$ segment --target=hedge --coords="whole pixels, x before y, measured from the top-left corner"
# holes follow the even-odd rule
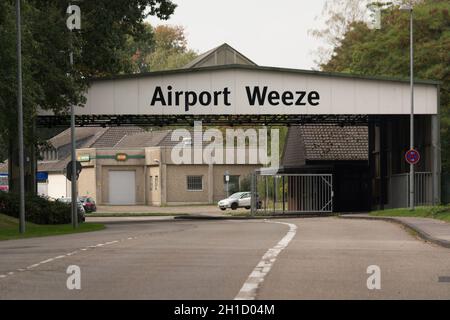
[[[71,222],[71,206],[68,204],[56,201],[50,201],[43,197],[32,194],[27,194],[25,198],[25,220],[37,224],[66,224]],[[16,194],[5,192],[0,192],[0,213],[17,218],[19,218],[19,196]],[[79,221],[81,221],[80,216],[79,217]]]

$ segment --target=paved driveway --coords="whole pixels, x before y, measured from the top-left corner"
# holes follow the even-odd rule
[[[302,219],[227,221],[176,221],[115,225],[111,225],[104,231],[55,237],[17,240],[0,242],[0,299],[31,298],[98,299],[233,299],[239,296],[259,299],[350,298],[389,298],[450,298],[450,283],[438,282],[439,276],[450,276],[450,250],[426,243],[416,238],[397,225],[383,221],[349,220],[333,218],[308,218]],[[66,270],[70,264],[81,267],[81,290],[67,290],[66,285],[67,277]],[[381,290],[368,290],[366,286],[367,277],[366,270],[369,265],[378,265],[381,269]]]

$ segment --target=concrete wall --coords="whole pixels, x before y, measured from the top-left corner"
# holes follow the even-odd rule
[[[226,191],[224,188],[224,177],[225,171],[229,171],[230,175],[238,175],[242,179],[252,173],[256,169],[261,167],[258,165],[219,165],[215,166],[201,165],[167,165],[167,176],[166,180],[167,188],[167,204],[196,203],[214,203],[226,197]],[[203,178],[203,191],[187,191],[187,176],[200,174]]]
[[[261,167],[260,165],[218,165],[213,167],[213,178],[214,182],[213,191],[213,201],[216,202],[222,199],[226,198],[226,191],[224,188],[224,177],[225,171],[228,171],[230,175],[236,175],[240,176],[240,182],[247,176],[251,174],[257,169]],[[244,191],[252,191],[250,190],[241,190]]]
[[[208,191],[210,187],[208,179],[208,165],[168,165],[166,176],[167,204],[198,203],[209,203],[208,198]],[[187,191],[187,175],[201,175],[203,178],[203,191]]]
[[[81,196],[88,196],[93,197],[96,202],[97,200],[97,196],[95,180],[96,181],[95,169],[94,166],[86,167],[83,166],[83,168],[80,174],[78,181],[78,195]]]

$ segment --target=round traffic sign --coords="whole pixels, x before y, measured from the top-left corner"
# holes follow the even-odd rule
[[[409,149],[405,154],[405,160],[410,164],[417,164],[420,160],[420,154],[418,151],[414,149]]]

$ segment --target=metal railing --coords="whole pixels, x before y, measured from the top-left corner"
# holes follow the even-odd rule
[[[333,212],[333,178],[332,174],[286,174],[262,175],[256,174],[253,179],[252,186],[253,197],[252,206],[253,213],[327,213]]]
[[[402,174],[398,174],[392,175],[390,179],[389,198],[389,207],[394,208],[403,208],[409,206],[409,182],[410,176],[407,172]],[[432,205],[433,201],[432,197],[433,193],[432,176],[432,172],[416,172],[415,175],[414,187],[415,197],[415,206],[425,206]]]

